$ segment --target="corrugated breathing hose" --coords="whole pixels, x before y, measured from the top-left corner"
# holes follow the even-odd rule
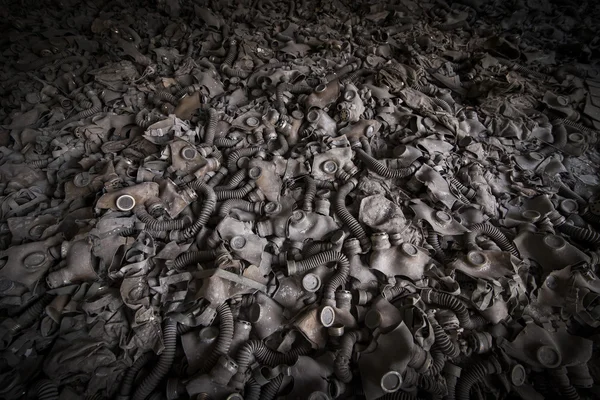
[[[221,355],[226,355],[229,351],[233,339],[234,329],[234,323],[233,316],[229,303],[225,302],[217,308],[217,314],[219,317],[219,336],[211,352],[206,359],[201,371],[203,372],[207,372],[213,368]]]
[[[149,374],[140,384],[136,389],[132,398],[134,400],[145,400],[156,388],[159,384],[167,375],[173,363],[175,356],[177,333],[177,321],[168,318],[164,325],[163,334],[164,350],[160,355],[155,366]]]
[[[333,204],[335,212],[342,222],[349,228],[352,233],[359,241],[363,251],[367,251],[370,247],[371,244],[362,226],[348,210],[346,207],[345,201],[347,196],[354,188],[357,184],[356,179],[352,178],[343,185],[339,187]]]

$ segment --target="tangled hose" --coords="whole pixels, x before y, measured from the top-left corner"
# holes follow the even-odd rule
[[[262,202],[251,202],[240,199],[229,199],[222,203],[218,214],[220,218],[225,218],[233,209],[237,209],[248,212],[253,213],[261,214],[261,208]]]
[[[302,346],[295,348],[284,354],[273,350],[267,347],[263,341],[257,340],[250,340],[243,345],[238,351],[236,359],[238,366],[238,371],[232,380],[243,383],[249,366],[255,360],[262,364],[273,367],[282,364],[291,365],[296,362],[298,356],[306,354],[311,350],[310,346]]]
[[[211,352],[207,358],[203,366],[202,371],[207,372],[215,366],[218,360],[221,355],[226,355],[229,351],[233,339],[234,329],[234,323],[232,311],[228,303],[225,302],[217,308],[217,314],[219,317],[219,336]]]
[[[180,270],[184,268],[189,265],[200,262],[214,260],[217,255],[217,250],[204,250],[200,251],[189,251],[181,254],[176,257],[173,263],[173,269]]]
[[[159,90],[154,93],[154,96],[158,99],[165,101],[171,104],[176,106],[178,103],[176,96],[168,92],[161,90]]]
[[[600,246],[600,234],[596,232],[589,229],[582,228],[566,223],[557,226],[558,230],[568,235],[574,239],[580,241],[589,243],[597,247]]]
[[[259,152],[262,151],[262,147],[249,147],[247,148],[239,149],[234,151],[229,154],[227,161],[227,168],[231,174],[231,172],[237,171],[238,167],[237,164],[238,160],[242,157],[250,157],[255,155]]]
[[[127,371],[121,383],[119,391],[119,397],[124,400],[129,399],[133,385],[134,381],[136,377],[140,371],[154,356],[152,352],[146,352],[141,355],[131,366]]]
[[[147,211],[143,204],[138,204],[140,205],[135,206],[134,211],[135,215],[142,221],[149,230],[156,231],[167,231],[180,229],[184,229],[189,224],[189,220],[185,219],[165,221],[159,221],[152,217]]]
[[[36,384],[34,389],[36,393],[39,400],[59,400],[59,394],[57,384],[47,379],[45,379],[40,381]]]
[[[447,393],[447,388],[443,381],[437,379],[430,375],[420,374],[418,380],[418,387],[425,391],[434,395],[442,395]]]
[[[33,324],[42,313],[47,305],[53,300],[53,296],[49,294],[45,294],[39,299],[19,315],[9,329],[9,333],[13,336],[20,332],[23,329],[27,328]]]
[[[445,254],[441,247],[439,234],[429,225],[427,227],[427,236],[426,240],[428,244],[432,247],[435,253],[436,258],[441,261],[445,259]]]
[[[200,230],[204,227],[213,213],[216,206],[217,196],[214,189],[199,179],[190,183],[189,187],[202,195],[203,198],[203,202],[199,217],[197,219],[191,226],[182,231],[181,230],[175,231],[175,237],[180,237],[186,239],[196,236]]]
[[[393,178],[405,178],[413,174],[420,168],[421,164],[420,162],[416,161],[408,167],[402,168],[392,169],[387,167],[383,164],[368,154],[360,148],[356,148],[355,151],[358,158],[362,160],[366,167],[370,170],[383,177],[392,179]]]
[[[313,202],[316,195],[317,189],[315,181],[311,175],[306,175],[305,178],[306,184],[303,203],[302,210],[306,212],[313,212]]]
[[[219,118],[216,109],[211,107],[209,110],[209,118],[205,133],[204,140],[204,144],[209,146],[213,146],[216,133],[216,129]]]
[[[520,258],[519,252],[513,242],[508,239],[499,229],[489,223],[480,223],[472,225],[469,229],[477,234],[484,234],[492,239],[503,251],[507,251],[516,257]]]
[[[345,284],[348,278],[350,270],[350,263],[348,259],[344,254],[334,251],[325,251],[298,262],[288,261],[288,275],[302,274],[319,266],[331,262],[336,262],[338,266],[336,272],[331,278],[325,287],[323,295],[324,299],[335,299],[335,292],[338,287]]]
[[[227,184],[215,187],[215,190],[218,191],[228,190],[232,190],[238,187],[241,182],[246,178],[248,174],[248,170],[245,168],[243,168],[233,174],[230,178]]]
[[[461,327],[469,330],[478,328],[486,324],[486,320],[482,318],[471,318],[467,309],[467,308],[463,302],[457,298],[449,294],[440,292],[433,291],[432,289],[426,289],[421,292],[421,296],[424,302],[428,304],[433,304],[450,309],[455,313],[459,321]]]
[[[246,384],[246,387],[244,393],[244,400],[259,400],[261,397],[262,388],[258,382],[252,377],[251,377]]]
[[[388,393],[383,396],[380,397],[376,400],[419,400],[414,396],[410,393],[408,393],[402,390],[398,390],[398,391],[392,393]]]
[[[302,250],[303,257],[305,258],[313,256],[319,253],[331,250],[333,248],[333,244],[328,242],[312,242],[304,246]]]
[[[435,343],[442,353],[446,355],[452,359],[458,357],[460,354],[460,350],[458,346],[454,343],[451,340],[444,330],[434,318],[431,318],[430,321],[433,320],[432,325],[434,333],[435,339]]]
[[[149,120],[145,120],[148,114],[148,110],[143,110],[136,114],[135,121],[138,126],[144,129],[148,129],[151,125],[158,121],[158,118],[155,117]]]
[[[364,340],[366,335],[360,331],[352,331],[344,333],[340,341],[340,347],[337,353],[334,363],[334,372],[336,377],[343,383],[349,383],[352,381],[353,375],[350,369],[350,361],[354,346],[359,341]]]
[[[162,380],[168,373],[173,363],[175,356],[177,333],[177,321],[170,319],[165,322],[163,333],[164,350],[160,355],[155,366],[146,378],[141,383],[134,392],[132,399],[135,400],[145,400],[155,389]]]
[[[430,367],[427,372],[429,376],[433,375],[437,375],[442,370],[444,366],[445,360],[444,354],[436,343],[435,343],[430,350],[430,354],[432,359],[432,363]]]
[[[222,167],[212,176],[208,182],[208,185],[214,189],[220,182],[224,179],[228,172],[226,168]]]
[[[349,228],[351,232],[359,241],[363,251],[367,251],[370,247],[370,242],[362,226],[348,210],[346,207],[345,200],[348,194],[353,190],[357,183],[356,179],[351,179],[338,189],[333,206],[336,214],[345,225]]]
[[[89,90],[86,94],[91,101],[92,107],[82,111],[67,119],[61,122],[54,125],[50,126],[50,128],[60,128],[72,122],[78,121],[82,119],[88,118],[102,112],[102,103],[95,91]]]
[[[220,137],[222,138],[215,138],[214,141],[214,145],[218,148],[228,148],[233,147],[241,141],[241,139],[232,139],[226,138]]]
[[[281,388],[283,381],[284,377],[285,376],[281,374],[269,381],[262,389],[260,399],[263,400],[274,400],[277,396]]]
[[[219,190],[215,189],[216,197],[218,201],[222,201],[232,199],[242,199],[248,195],[256,186],[255,181],[250,181],[240,188],[231,190]]]
[[[554,383],[557,387],[561,394],[563,399],[568,400],[579,400],[580,397],[576,390],[572,385],[567,375],[567,371],[565,367],[550,370],[549,373]]]
[[[470,400],[470,393],[472,386],[484,377],[484,376],[499,372],[500,372],[500,367],[497,360],[493,357],[486,361],[473,364],[463,373],[458,381],[456,388],[456,396],[457,400]]]

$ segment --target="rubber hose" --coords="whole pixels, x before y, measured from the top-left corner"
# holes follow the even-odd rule
[[[209,118],[205,133],[204,144],[211,146],[213,145],[216,132],[216,129],[219,118],[217,111],[213,108],[209,108]]]
[[[418,380],[418,386],[423,390],[434,395],[442,395],[447,393],[447,388],[443,381],[441,381],[436,375],[435,377],[428,375],[420,374]]]
[[[256,381],[253,377],[251,377],[246,384],[246,386],[244,392],[244,400],[259,400],[261,397],[261,393],[262,389],[260,385]]]
[[[537,373],[534,378],[533,381],[535,389],[545,398],[549,399],[553,398],[555,394],[554,389],[550,383],[548,378],[546,374],[542,373]],[[450,399],[453,400],[455,399]]]
[[[186,95],[190,96],[193,94],[202,90],[202,86],[199,84],[193,84],[188,86],[187,86],[179,90],[175,96],[177,97],[175,98],[180,98]]]
[[[127,370],[119,388],[119,397],[125,399],[125,398],[129,399],[133,386],[136,377],[142,368],[153,358],[154,354],[151,352],[146,352],[141,355]]]
[[[397,391],[392,393],[388,393],[383,396],[380,397],[376,400],[417,400],[417,397],[414,396],[410,393],[404,392],[403,390],[399,390]]]
[[[552,381],[556,386],[560,392],[562,396],[561,398],[567,400],[579,400],[580,397],[576,389],[572,386],[568,377],[566,367],[561,367],[561,368],[550,370],[549,373],[552,379]]]
[[[134,212],[137,218],[141,220],[145,224],[148,229],[155,231],[168,231],[173,230],[184,229],[189,223],[189,219],[184,219],[165,221],[159,221],[152,217],[147,211],[144,205],[141,204],[134,207]]]
[[[218,201],[222,201],[230,199],[242,199],[248,195],[256,186],[255,181],[250,181],[242,187],[238,189],[230,190],[214,190]]]
[[[141,383],[134,392],[132,399],[135,400],[145,400],[156,388],[163,378],[165,378],[169,371],[173,363],[175,356],[177,333],[177,321],[170,319],[165,322],[163,333],[164,350],[160,355],[155,366],[146,378]]]
[[[183,238],[189,238],[194,237],[208,222],[215,209],[217,200],[217,196],[213,188],[209,186],[201,180],[197,180],[190,183],[189,187],[202,195],[203,199],[202,207],[199,215],[196,221],[189,227],[183,231]]]
[[[359,69],[353,72],[346,78],[345,79],[355,85],[359,84],[358,79],[364,76],[374,73],[374,71],[370,69],[366,69],[362,68],[364,69]]]
[[[491,224],[486,222],[487,223],[481,223],[475,224],[470,227],[470,230],[476,232],[480,234],[484,234],[492,239],[503,251],[507,251],[519,259],[520,257],[519,253],[515,245],[497,228]]]
[[[306,212],[313,212],[313,202],[316,195],[317,189],[315,181],[311,175],[306,175],[305,177],[306,185],[303,202],[302,210]]]
[[[163,101],[165,101],[173,105],[177,106],[178,102],[177,97],[172,94],[168,92],[161,90],[157,90],[159,91],[154,92],[154,96],[159,99]]]
[[[450,294],[440,292],[436,292],[431,289],[425,289],[422,293],[422,298],[425,303],[434,304],[438,305],[438,306],[450,309],[455,313],[459,321],[461,327],[468,329],[474,329],[480,327],[482,321],[479,319],[471,319],[466,306],[462,301]]]
[[[142,110],[136,115],[135,119],[136,125],[144,129],[146,129],[153,124],[158,121],[158,118],[153,118],[150,120],[145,120],[145,116],[149,114],[148,113],[147,110]]]
[[[596,132],[596,131],[576,122],[562,118],[558,118],[551,121],[553,122],[565,125],[585,133],[592,134]]]
[[[428,244],[432,247],[435,252],[435,257],[442,262],[445,258],[445,254],[441,247],[440,242],[440,236],[432,227],[428,225],[427,228],[427,236],[426,240]]]
[[[43,379],[36,384],[34,389],[36,393],[39,400],[59,400],[59,395],[58,386],[52,381],[47,379]]]
[[[281,388],[283,382],[284,376],[281,374],[269,381],[262,389],[261,393],[260,400],[274,400],[277,396]]]
[[[427,372],[428,375],[436,375],[440,373],[443,368],[445,363],[445,359],[444,354],[441,350],[437,344],[434,344],[430,350],[430,354],[432,358],[432,362],[430,367]]]
[[[241,169],[232,175],[229,180],[227,184],[215,187],[215,191],[220,191],[236,189],[242,181],[246,178],[248,174],[248,170],[246,168],[242,169]]]
[[[315,255],[309,258],[296,262],[296,271],[290,271],[290,275],[302,274],[313,269],[330,262],[336,262],[340,264],[349,264],[348,258],[344,254],[334,251],[327,251]]]
[[[215,344],[211,352],[207,358],[202,369],[203,372],[207,372],[213,368],[216,364],[221,355],[226,355],[229,351],[232,342],[234,331],[234,323],[233,316],[229,303],[225,302],[217,308],[217,314],[219,318],[219,335]]]
[[[350,368],[350,361],[352,356],[354,345],[359,341],[364,340],[364,335],[359,331],[352,331],[350,332],[346,332],[342,337],[340,341],[340,347],[337,353],[334,363],[334,372],[336,377],[343,383],[349,383],[352,381],[353,375]]]
[[[406,285],[402,282],[398,282],[397,284],[391,287],[387,287],[387,288],[383,290],[382,294],[384,298],[385,298],[390,302],[392,302],[394,298],[405,292],[406,288]]]
[[[310,257],[322,252],[329,251],[333,248],[333,244],[328,242],[321,243],[319,242],[313,242],[303,247],[302,251],[303,257],[306,258]]]
[[[444,100],[439,98],[432,98],[433,102],[440,107],[445,111],[451,114],[453,114],[454,113],[452,109],[448,103]]]
[[[454,178],[450,178],[449,182],[451,186],[452,186],[465,196],[467,199],[472,200],[476,194],[475,191],[470,189],[470,188],[463,184],[455,178],[453,177]]]
[[[51,128],[59,128],[64,126],[72,122],[87,118],[102,112],[102,102],[94,91],[88,91],[87,96],[91,99],[92,107],[86,110],[84,110],[69,118],[57,124],[51,126]]]
[[[337,270],[325,286],[323,293],[323,299],[334,299],[336,290],[341,286],[344,287],[348,279],[350,272],[350,264],[347,258],[345,257],[339,261]]]
[[[363,151],[369,155],[370,156],[372,156],[372,151],[371,146],[367,137],[363,136],[361,136],[359,140]]]
[[[54,296],[46,294],[41,297],[34,303],[25,310],[15,319],[14,324],[10,328],[10,332],[13,336],[22,330],[31,326],[44,311],[46,306],[51,302]]]
[[[204,250],[200,251],[189,251],[181,254],[176,257],[173,263],[174,269],[179,270],[184,268],[189,265],[200,262],[212,260],[216,258],[217,254],[217,250]]]
[[[580,214],[583,219],[591,224],[600,225],[600,216],[598,215],[593,214],[589,209],[587,209],[581,214]]]
[[[88,100],[87,96],[83,93],[79,92],[74,95],[73,98],[79,105],[80,106],[85,109],[88,109],[92,107],[92,103]]]
[[[335,79],[338,79],[355,70],[360,67],[360,62],[350,62],[343,67],[339,69],[335,72],[328,75],[325,78],[327,82],[330,82]]]
[[[559,231],[568,235],[574,239],[580,241],[584,242],[589,243],[595,246],[600,246],[600,234],[589,229],[583,228],[578,227],[567,223],[563,223],[557,227]]]
[[[229,215],[230,212],[234,209],[240,209],[240,210],[252,213],[255,212],[255,205],[258,203],[250,202],[245,200],[239,199],[229,199],[222,203],[218,214],[220,218],[224,218]]]
[[[455,400],[456,385],[457,383],[458,378],[454,375],[448,374],[446,377],[446,381],[447,393],[445,397],[444,396],[444,400]]]
[[[277,111],[281,114],[286,114],[287,111],[285,107],[285,103],[283,97],[284,92],[288,91],[293,94],[311,94],[314,90],[311,86],[304,84],[292,84],[288,82],[282,82],[277,85],[276,90],[276,105]]]
[[[273,155],[278,155],[283,156],[287,153],[289,149],[289,145],[287,140],[285,136],[282,134],[278,134],[278,139],[279,147],[277,150],[273,151]]]
[[[241,79],[247,79],[250,73],[241,69],[236,69],[228,65],[224,65],[222,68],[223,73],[228,76],[231,77],[237,77]]]
[[[480,363],[471,364],[471,366],[463,373],[458,381],[455,392],[457,400],[470,400],[470,391],[473,385],[483,378],[485,376],[491,373],[486,362],[478,362]]]
[[[335,212],[342,222],[349,228],[351,232],[359,241],[363,251],[367,251],[370,247],[370,242],[362,226],[350,212],[346,208],[345,200],[348,194],[353,190],[356,185],[356,180],[352,179],[339,187],[333,204]]]
[[[234,172],[238,169],[237,165],[237,161],[242,157],[250,157],[255,155],[263,149],[259,147],[247,147],[249,148],[240,149],[236,150],[229,154],[227,161],[227,168],[230,172]]]
[[[358,157],[361,159],[368,169],[383,177],[388,178],[404,178],[409,176],[413,174],[420,168],[421,164],[417,161],[408,167],[402,168],[392,169],[387,167],[383,164],[369,155],[361,149],[357,148],[355,151]]]
[[[224,65],[229,65],[231,66],[235,60],[237,56],[237,41],[233,39],[234,40],[230,40],[230,46],[229,46],[227,54],[223,62]]]
[[[437,93],[437,89],[432,85],[414,85],[413,88],[414,89],[423,93],[429,96],[433,96]]]
[[[238,351],[236,358],[236,362],[238,365],[237,377],[244,377],[249,366],[255,360],[262,364],[273,367],[282,364],[291,365],[296,362],[298,356],[306,354],[310,351],[310,346],[304,347],[303,346],[295,348],[284,354],[270,349],[261,340],[250,340],[243,345]]]
[[[241,139],[218,138],[217,138],[215,139],[214,140],[214,145],[218,148],[229,148],[233,147],[238,144],[241,140]]]
[[[226,168],[221,167],[212,177],[208,182],[207,184],[212,187],[213,187],[213,189],[224,179],[228,172]]]
[[[435,343],[442,352],[442,353],[446,355],[452,359],[458,357],[460,354],[460,348],[454,343],[451,340],[442,327],[437,322],[432,323],[435,339]]]

